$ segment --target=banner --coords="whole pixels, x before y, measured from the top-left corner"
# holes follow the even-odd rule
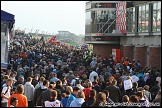
[[[132,83],[130,79],[129,80],[125,80],[124,83],[124,90],[127,90],[132,88]]]

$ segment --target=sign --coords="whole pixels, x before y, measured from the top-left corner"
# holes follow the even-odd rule
[[[92,5],[92,8],[112,8],[116,8],[116,3],[96,3]],[[95,7],[93,7],[93,6],[94,6]]]
[[[116,30],[119,30],[121,33],[126,34],[126,6],[127,2],[125,1],[121,2],[116,4]]]
[[[127,90],[132,88],[132,83],[130,79],[129,80],[125,80],[124,83],[124,90]]]

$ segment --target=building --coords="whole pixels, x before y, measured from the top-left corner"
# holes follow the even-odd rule
[[[115,49],[119,49],[120,51],[120,58],[124,57],[128,57],[129,59],[133,59],[140,60],[142,66],[146,66],[150,65],[156,67],[161,68],[161,1],[88,1],[90,2],[86,2],[86,10],[85,33],[85,42],[88,44],[93,44],[93,52],[105,58],[110,56],[111,53],[112,55],[112,50]]]

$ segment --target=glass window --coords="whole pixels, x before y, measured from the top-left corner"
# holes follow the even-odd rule
[[[127,26],[126,24],[127,28],[127,32],[134,32],[135,26],[135,8],[128,8],[127,10],[127,14],[126,17],[127,15],[126,23],[127,21]]]
[[[139,13],[138,18],[138,22],[139,20],[138,27],[138,31],[141,32],[142,26],[142,19],[141,21],[142,17],[141,14],[142,16],[141,12],[142,14],[142,6],[139,6],[139,11],[138,15]]]
[[[139,10],[138,21],[139,19],[138,27],[138,31],[141,32],[148,32],[148,27],[149,21],[148,23],[149,19],[149,4],[144,4],[140,6],[139,5]]]
[[[87,12],[86,13],[86,25],[90,24],[91,22],[91,11]]]
[[[157,5],[157,31],[161,31],[161,2],[158,2]]]
[[[146,4],[146,6],[145,10],[146,8],[145,13],[145,32],[148,32],[149,20],[149,4]]]
[[[157,31],[157,2],[154,2],[153,5],[153,31]]]

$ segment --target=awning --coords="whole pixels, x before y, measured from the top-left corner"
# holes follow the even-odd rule
[[[1,11],[1,20],[9,21],[13,21],[14,22],[15,21],[14,16],[14,15],[9,13],[2,10]]]

